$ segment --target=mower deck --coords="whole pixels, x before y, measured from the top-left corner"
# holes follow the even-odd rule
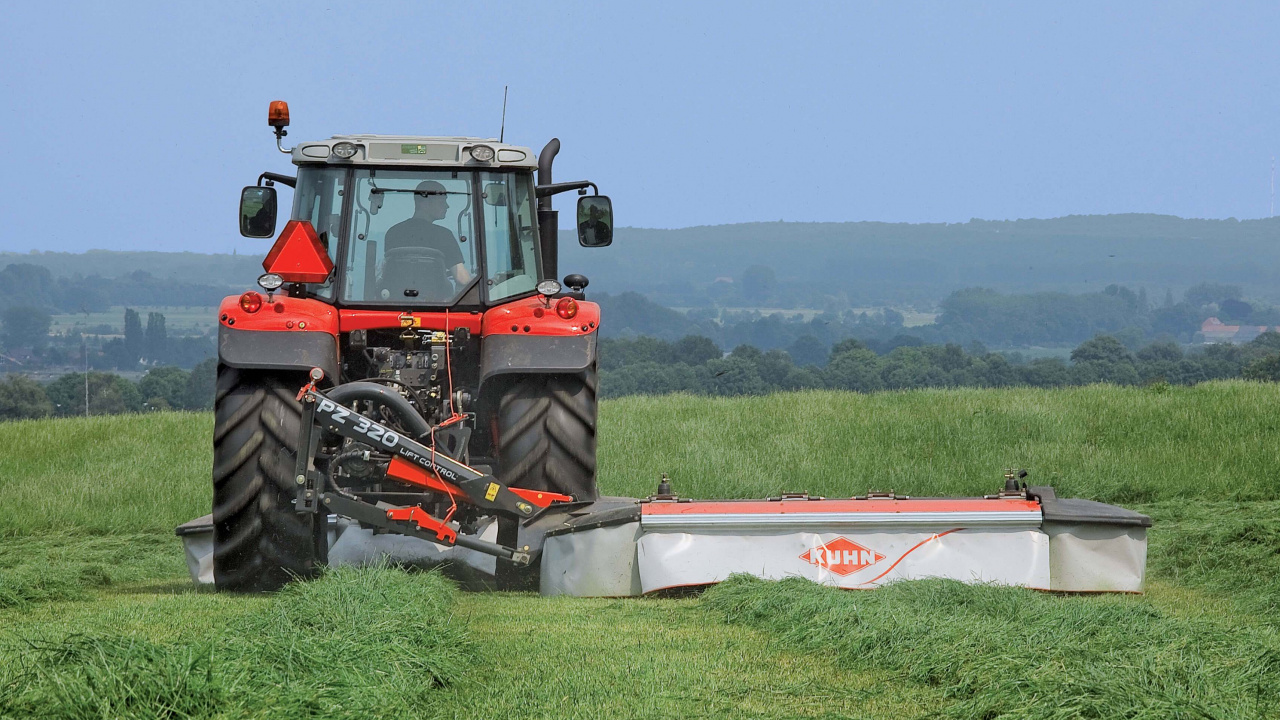
[[[773,580],[796,575],[819,583],[851,589],[870,589],[896,580],[930,578],[1021,586],[1045,590],[1141,592],[1145,566],[1147,517],[1121,508],[1083,500],[1057,500],[1051,488],[1031,488],[1026,494],[957,499],[881,497],[830,500],[800,496],[761,501],[695,501],[668,499],[637,502],[629,514],[615,509],[573,517],[546,535],[541,567],[541,590],[545,594],[628,596],[710,585],[739,572]]]
[[[606,497],[589,504],[554,505],[521,524],[518,543],[540,558],[539,589],[545,595],[626,597],[704,587],[741,572],[770,580],[796,576],[845,589],[869,589],[902,579],[939,578],[1071,592],[1141,592],[1145,570],[1147,517],[1126,509],[1085,500],[1057,499],[1051,487],[1032,487],[1023,493],[975,498],[913,498],[877,496],[849,499],[828,499],[799,496],[766,500],[702,501],[667,497],[644,499]],[[343,519],[331,530],[331,564],[367,564],[384,558],[421,565],[449,561],[473,577],[494,577],[499,561],[491,555],[398,534],[378,534]],[[210,551],[211,521],[203,518],[181,527],[194,581],[210,581],[207,567],[201,578],[201,556]],[[497,523],[482,528],[480,542],[492,544]]]

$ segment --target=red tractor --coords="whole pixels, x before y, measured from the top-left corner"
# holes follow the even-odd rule
[[[288,106],[276,100],[268,113],[280,151],[291,154],[297,176],[266,172],[240,195],[240,229],[247,238],[276,236],[276,183],[293,187],[293,212],[266,258],[258,290],[226,298],[220,307],[214,439],[214,579],[220,590],[263,591],[312,574],[326,561],[328,516],[335,513],[376,528],[472,548],[503,558],[509,566],[530,565],[530,550],[517,545],[520,522],[555,504],[596,501],[597,338],[600,307],[583,299],[587,278],[572,274],[557,282],[557,216],[550,199],[560,192],[579,191],[576,221],[582,246],[603,247],[613,242],[611,202],[589,182],[553,183],[551,173],[559,142],[553,139],[537,157],[527,148],[477,138],[347,135],[283,148]],[[497,544],[471,538],[476,521],[500,517]]]

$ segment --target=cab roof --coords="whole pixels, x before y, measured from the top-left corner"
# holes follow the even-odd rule
[[[292,162],[296,165],[326,164],[331,165],[396,165],[434,167],[459,167],[479,169],[506,168],[537,169],[537,156],[530,148],[503,143],[491,138],[355,134],[351,135],[336,135],[326,140],[300,143],[291,150]],[[356,153],[347,160],[333,154],[333,146],[344,142],[354,144]],[[475,159],[470,152],[475,146],[487,146],[494,151],[492,160],[486,162]]]

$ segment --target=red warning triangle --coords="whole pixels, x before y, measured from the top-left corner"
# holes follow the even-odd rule
[[[281,234],[264,260],[262,265],[267,272],[279,275],[285,282],[312,283],[322,283],[327,279],[334,265],[311,223],[307,221],[290,220],[285,226]]]

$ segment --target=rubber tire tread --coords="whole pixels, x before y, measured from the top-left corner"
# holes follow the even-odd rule
[[[530,375],[519,378],[504,393],[499,402],[497,437],[500,481],[509,486],[569,494],[578,500],[596,500],[599,496],[596,479],[597,415],[597,372],[593,367],[586,372],[576,375]]]
[[[301,419],[301,405],[295,400],[298,389],[306,382],[305,374],[238,369],[219,364],[215,398],[214,460],[213,474],[214,576],[216,589],[239,592],[263,592],[277,590],[292,579],[312,577],[327,560],[326,515],[299,514],[293,510],[295,457]]]

